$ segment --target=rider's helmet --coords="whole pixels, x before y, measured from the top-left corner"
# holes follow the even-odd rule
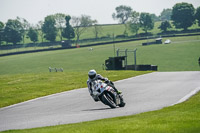
[[[95,78],[97,73],[96,72],[95,70],[91,70],[88,72],[88,76],[91,80]]]

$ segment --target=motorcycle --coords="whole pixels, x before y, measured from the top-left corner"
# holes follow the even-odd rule
[[[117,106],[122,107],[126,106],[125,105],[125,103],[122,97],[122,95],[117,93],[113,87],[111,87],[112,85],[107,84],[101,81],[101,80],[97,80],[92,82],[93,86],[92,84],[93,88],[92,86],[93,92],[93,98],[97,100],[98,101],[100,101],[106,105],[110,106],[112,108],[116,108]],[[113,83],[110,80],[111,84]]]

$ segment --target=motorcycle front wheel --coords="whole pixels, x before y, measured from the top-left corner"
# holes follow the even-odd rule
[[[111,107],[112,108],[116,108],[115,98],[114,94],[110,93],[112,92],[106,91],[106,93],[105,91],[101,97],[102,102],[107,105]]]

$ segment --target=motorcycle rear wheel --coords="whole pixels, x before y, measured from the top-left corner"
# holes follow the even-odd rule
[[[126,103],[124,101],[122,97],[120,97],[120,102],[119,107],[124,107]]]

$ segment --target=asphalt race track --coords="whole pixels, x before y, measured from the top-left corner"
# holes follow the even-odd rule
[[[200,89],[200,71],[194,71],[192,72],[156,72],[135,77],[115,82],[116,87],[123,92],[126,105],[124,108],[111,109],[100,102],[94,102],[90,96],[88,92],[87,88],[84,88],[61,93],[56,94],[32,100],[0,109],[0,131],[12,129],[21,129],[39,127],[72,123],[74,123],[93,120],[113,117],[120,116],[130,115],[138,113],[160,109],[164,107],[173,105],[186,96],[187,97],[190,93]]]

